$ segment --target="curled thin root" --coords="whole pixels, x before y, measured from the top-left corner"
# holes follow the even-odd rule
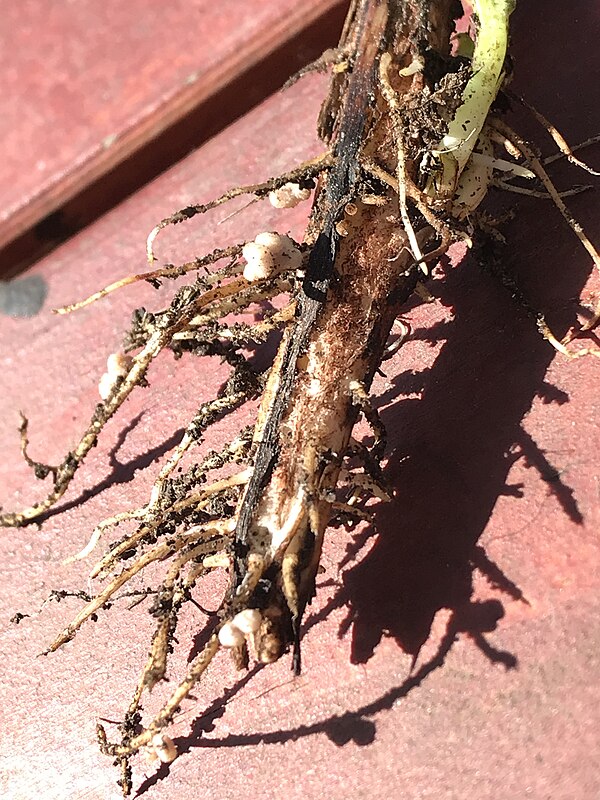
[[[205,213],[239,196],[251,194],[261,197],[267,196],[271,191],[276,190],[288,183],[297,183],[301,181],[306,181],[320,174],[331,165],[329,154],[325,154],[285,174],[262,183],[247,185],[230,190],[219,197],[207,203],[189,206],[165,218],[155,226],[148,236],[146,246],[147,258],[150,263],[155,262],[154,243],[160,231],[167,227],[190,219],[197,215]]]
[[[159,269],[143,273],[127,276],[112,283],[82,300],[71,304],[53,309],[53,313],[60,314],[67,314],[87,306],[105,297],[109,294],[117,290],[141,281],[156,282],[164,278],[174,279],[206,267],[223,259],[234,259],[241,254],[242,245],[236,245],[223,249],[217,249],[202,258],[177,266],[169,265]],[[215,279],[205,281],[205,285],[210,285]],[[231,274],[230,268],[226,274]]]

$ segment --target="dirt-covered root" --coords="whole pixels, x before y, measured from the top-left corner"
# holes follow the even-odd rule
[[[119,511],[100,523],[77,558],[87,558],[112,526],[132,526],[98,558],[90,576],[105,583],[48,647],[55,651],[144,574],[161,575],[147,595],[157,625],[116,742],[98,726],[99,747],[121,765],[123,792],[132,790],[131,757],[143,747],[165,764],[178,755],[165,731],[220,649],[228,652],[238,668],[275,661],[291,648],[294,670],[301,667],[301,621],[313,597],[325,531],[335,516],[367,517],[362,501],[374,496],[385,502],[391,493],[380,468],[387,436],[370,396],[371,381],[389,351],[388,338],[395,320],[414,291],[425,297],[424,276],[455,239],[471,242],[478,234],[475,215],[497,173],[538,179],[600,268],[598,253],[568,211],[534,151],[491,110],[504,79],[510,0],[473,0],[478,22],[471,61],[450,54],[454,2],[358,0],[352,4],[339,49],[322,61],[335,61],[330,92],[321,113],[320,128],[330,152],[270,181],[234,189],[208,203],[188,207],[162,220],[148,236],[148,259],[153,262],[155,238],[162,229],[213,209],[239,196],[267,197],[279,208],[303,201],[314,190],[312,212],[302,245],[275,231],[259,232],[253,241],[221,249],[179,267],[167,266],[125,278],[58,312],[71,312],[141,279],[155,283],[209,268],[224,258],[228,264],[181,288],[167,309],[153,313],[138,309],[126,340],[127,354],[113,354],[100,390],[105,394],[77,447],[56,467],[31,459],[25,418],[21,426],[22,454],[39,478],[52,477],[53,487],[46,499],[22,511],[0,515],[0,525],[25,525],[42,517],[60,498],[107,423],[135,387],[145,385],[151,363],[163,351],[217,356],[232,370],[217,397],[201,405],[159,472],[146,505]],[[212,569],[227,569],[229,586],[203,634],[204,645],[161,708],[142,717],[142,706],[152,688],[167,677],[178,621],[202,577]],[[208,427],[249,400],[261,397],[256,422],[233,440],[185,468],[193,449],[200,446]],[[258,374],[245,350],[280,331],[281,341],[269,367]],[[566,341],[556,341],[541,315],[536,315],[543,335],[560,351],[572,356]],[[371,427],[367,443],[352,438],[356,422],[362,413]],[[241,315],[251,310],[259,315],[254,325]]]

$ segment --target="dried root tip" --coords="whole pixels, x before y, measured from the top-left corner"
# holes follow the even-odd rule
[[[19,412],[21,420],[19,428],[19,432],[21,441],[21,453],[26,463],[31,467],[34,472],[35,477],[39,480],[44,480],[48,474],[51,474],[55,483],[56,483],[59,467],[49,465],[36,461],[29,456],[28,451],[29,442],[28,437],[28,431],[29,419],[21,412]],[[6,515],[7,519],[11,517],[17,518],[22,515],[17,514],[15,515]],[[6,525],[15,524],[7,522]]]
[[[269,200],[272,206],[276,208],[293,208],[310,197],[311,191],[307,188],[302,188],[298,183],[287,183],[282,186],[269,192]]]
[[[544,338],[560,353],[570,359],[574,359],[590,355],[600,359],[600,349],[596,348],[584,348],[574,351],[568,349],[566,345],[571,342],[578,332],[566,336],[560,341],[555,336],[547,324],[543,315],[539,315],[537,322],[538,329]]]
[[[243,273],[244,278],[250,282],[264,280],[277,271],[298,269],[302,262],[302,255],[295,242],[288,236],[272,232],[264,232],[257,235],[255,240],[244,245],[242,249],[242,255],[247,263]]]

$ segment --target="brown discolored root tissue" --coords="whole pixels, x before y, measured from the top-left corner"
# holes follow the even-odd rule
[[[2,526],[22,526],[38,520],[61,498],[104,427],[135,388],[144,385],[149,364],[165,349],[215,356],[227,362],[232,372],[218,397],[201,405],[157,478],[147,505],[115,514],[98,525],[78,559],[90,555],[106,530],[119,523],[133,521],[135,530],[110,545],[91,571],[106,582],[48,648],[56,651],[148,565],[161,564],[164,572],[150,609],[157,622],[146,662],[115,742],[98,726],[100,748],[121,764],[123,793],[132,790],[131,756],[144,747],[165,763],[177,757],[176,749],[165,731],[219,649],[229,650],[237,666],[246,667],[251,656],[261,663],[273,662],[292,647],[295,672],[300,671],[300,626],[305,608],[312,599],[325,531],[336,514],[363,514],[355,504],[359,497],[387,495],[380,466],[386,434],[368,398],[371,382],[382,361],[393,322],[434,263],[456,239],[471,242],[478,234],[476,208],[485,196],[494,169],[506,170],[507,161],[495,152],[504,145],[528,167],[512,162],[515,174],[535,173],[599,265],[597,253],[569,214],[532,149],[490,110],[480,131],[465,131],[465,140],[472,138],[471,155],[453,176],[446,173],[449,149],[442,141],[463,101],[472,72],[468,58],[451,54],[455,16],[463,11],[452,0],[357,0],[352,3],[339,47],[314,64],[316,69],[332,64],[331,88],[320,115],[320,135],[329,147],[327,154],[263,184],[237,188],[208,204],[186,208],[161,222],[149,236],[148,253],[152,262],[156,237],[163,228],[206,212],[241,194],[270,198],[275,206],[294,205],[315,190],[311,218],[302,244],[270,231],[179,266],[159,268],[126,278],[58,311],[67,314],[137,280],[157,281],[196,273],[195,281],[179,290],[167,309],[153,313],[139,309],[127,337],[127,354],[113,354],[100,384],[102,398],[81,440],[57,467],[38,463],[28,457],[27,419],[21,423],[22,453],[40,480],[50,476],[53,486],[46,499],[26,509],[0,516]],[[203,647],[154,719],[142,719],[142,696],[166,677],[179,615],[202,576],[218,567],[229,570],[229,586]],[[214,422],[257,396],[262,399],[255,424],[181,473],[181,461]],[[258,373],[242,354],[248,343],[264,341],[272,331],[282,331],[282,341],[269,369]],[[352,439],[353,427],[362,413],[373,428],[367,444]],[[224,322],[249,309],[264,310],[257,323]],[[538,326],[554,346],[571,355],[566,343],[555,340],[540,314]],[[495,92],[502,92],[504,69]]]

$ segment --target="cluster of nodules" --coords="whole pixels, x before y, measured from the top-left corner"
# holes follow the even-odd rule
[[[257,235],[254,240],[245,244],[242,250],[242,255],[246,261],[246,265],[243,271],[243,275],[249,282],[253,282],[266,279],[279,272],[284,271],[296,270],[302,266],[302,253],[297,244],[291,237],[274,232],[264,232]]]
[[[256,609],[244,609],[236,614],[233,618],[225,623],[219,631],[218,636],[220,645],[227,648],[241,647],[245,642],[247,636],[254,636],[259,630],[262,620],[261,612]],[[178,755],[177,749],[172,739],[166,734],[159,732],[154,735],[145,749],[147,757],[151,760],[157,760],[166,764],[171,763]]]
[[[247,636],[251,636],[257,633],[261,625],[262,619],[261,612],[257,609],[244,609],[236,614],[232,619],[224,623],[218,633],[219,642],[222,646],[227,648],[240,647],[244,644]]]
[[[300,186],[298,183],[288,182],[282,186],[269,192],[269,201],[274,208],[293,208],[310,197],[311,191],[309,188]]]

